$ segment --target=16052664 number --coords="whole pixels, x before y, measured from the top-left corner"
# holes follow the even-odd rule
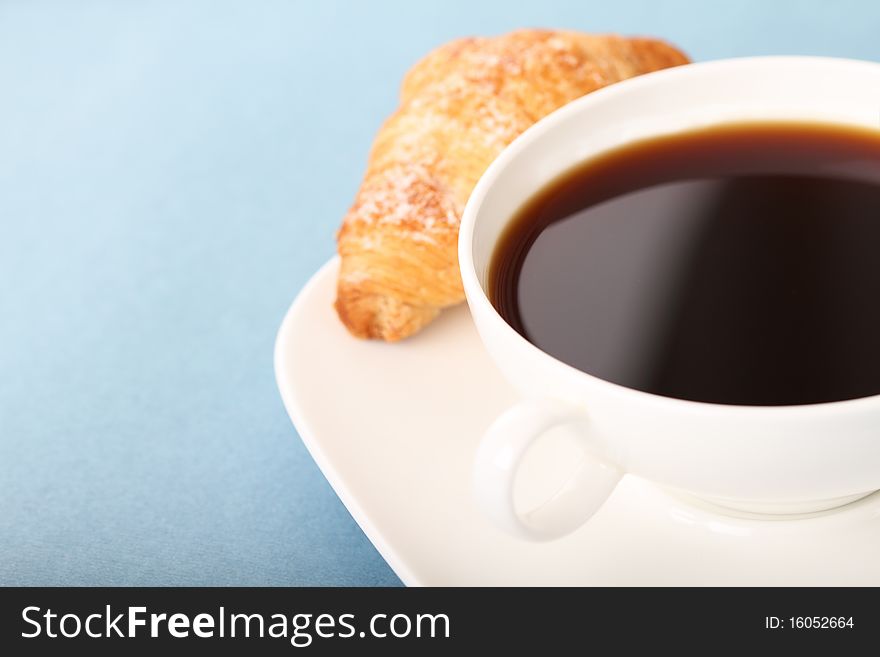
[[[853,617],[848,617],[805,616],[807,617],[789,617],[790,627],[794,629],[852,629],[854,626]]]

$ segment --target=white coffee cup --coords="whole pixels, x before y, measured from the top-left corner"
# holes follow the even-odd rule
[[[597,91],[562,108],[530,128],[499,156],[475,187],[465,210],[460,231],[459,258],[465,293],[479,334],[495,363],[524,398],[490,425],[477,451],[474,474],[475,493],[480,507],[498,526],[519,537],[548,540],[565,535],[584,523],[600,508],[625,472],[730,508],[753,513],[794,514],[832,509],[880,489],[880,396],[830,403],[795,406],[735,406],[684,401],[629,389],[586,374],[546,354],[511,328],[492,306],[486,294],[488,265],[501,232],[524,202],[559,174],[606,150],[638,139],[706,126],[752,120],[807,121],[880,128],[880,64],[850,60],[802,57],[761,57],[701,63],[649,74]],[[559,492],[530,513],[519,512],[514,505],[514,480],[525,452],[548,429],[560,427],[576,433],[589,455],[575,475],[560,484]]]

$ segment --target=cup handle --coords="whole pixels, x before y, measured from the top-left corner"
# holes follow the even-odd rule
[[[622,470],[587,453],[578,470],[547,500],[527,513],[519,513],[514,506],[514,483],[519,464],[530,445],[547,430],[568,424],[577,427],[585,440],[589,440],[585,414],[576,407],[555,400],[537,399],[523,401],[503,412],[486,431],[478,448],[473,472],[474,486],[477,502],[483,513],[501,529],[516,537],[539,541],[548,541],[563,537],[581,526],[595,514],[615,488],[623,475]]]

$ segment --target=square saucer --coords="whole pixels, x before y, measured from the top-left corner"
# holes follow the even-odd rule
[[[347,333],[332,309],[339,260],[333,259],[314,275],[291,306],[278,333],[275,354],[276,377],[284,404],[307,448],[355,520],[405,584],[435,586],[460,585],[718,585],[794,586],[817,585],[880,585],[880,493],[836,510],[800,519],[765,519],[734,517],[707,505],[675,495],[629,474],[590,522],[566,538],[547,543],[528,543],[498,532],[478,511],[472,499],[470,476],[475,450],[484,429],[517,398],[485,353],[465,305],[446,312],[422,333],[395,345],[357,340]],[[536,489],[557,479],[565,444],[537,444],[528,471]]]

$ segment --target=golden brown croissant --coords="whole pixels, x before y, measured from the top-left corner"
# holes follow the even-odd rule
[[[590,35],[564,31],[522,30],[498,37],[461,39],[444,45],[419,61],[403,80],[400,107],[384,124],[375,139],[363,182],[337,236],[341,261],[336,304],[338,315],[354,336],[395,341],[413,334],[432,320],[442,308],[461,302],[464,297],[458,268],[457,240],[460,218],[466,201],[478,179],[501,150],[534,122],[574,99],[609,84],[647,72],[688,62],[686,55],[659,40]]]

